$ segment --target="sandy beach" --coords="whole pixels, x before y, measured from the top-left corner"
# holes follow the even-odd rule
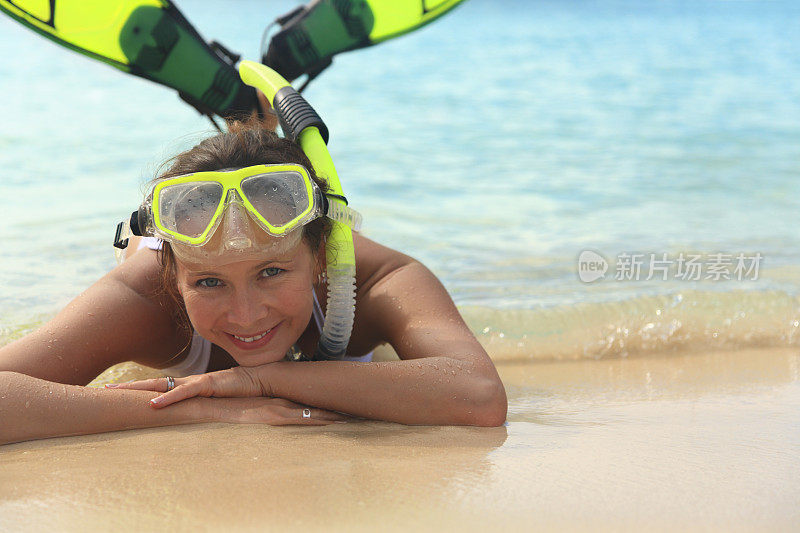
[[[233,530],[485,530],[488,526],[513,530],[652,530],[793,531],[800,527],[800,436],[796,430],[800,416],[800,351],[793,349],[754,349],[729,352],[677,353],[622,359],[498,365],[509,396],[508,424],[502,428],[410,427],[387,423],[363,422],[313,428],[210,424],[120,432],[7,445],[0,450],[0,529],[4,531],[42,530],[85,531],[116,529]]]

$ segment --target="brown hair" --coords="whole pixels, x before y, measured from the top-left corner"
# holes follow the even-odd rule
[[[309,160],[299,145],[265,128],[264,124],[255,115],[244,121],[233,121],[228,123],[229,130],[204,140],[192,148],[171,158],[162,164],[160,168],[169,167],[152,180],[174,177],[195,172],[212,171],[229,168],[241,168],[262,164],[296,163],[303,165],[323,192],[330,190],[327,183],[316,175]],[[161,267],[161,282],[162,290],[176,306],[178,325],[190,330],[190,324],[183,300],[178,290],[176,280],[176,263],[174,254],[168,242],[164,242],[159,257]],[[332,227],[328,218],[320,217],[303,226],[303,238],[314,254],[329,235]]]

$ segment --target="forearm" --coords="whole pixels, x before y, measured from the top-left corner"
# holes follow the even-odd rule
[[[507,405],[505,391],[494,368],[477,369],[473,363],[446,357],[432,357],[420,359],[372,363],[335,361],[325,362],[279,362],[259,367],[259,373],[271,395],[310,405],[363,417],[416,425],[469,425],[492,426],[501,425],[505,419]]]
[[[87,434],[119,430],[212,421],[209,399],[201,398],[192,399],[164,409],[152,409],[148,400],[158,395],[148,391],[126,390],[112,391],[51,382],[12,372],[0,372],[0,445],[9,443],[50,437]]]

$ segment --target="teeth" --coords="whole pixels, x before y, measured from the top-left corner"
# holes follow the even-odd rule
[[[238,340],[245,342],[253,342],[262,338],[270,332],[272,328],[271,329],[266,331],[259,335],[252,337],[246,337],[248,338],[238,336],[234,334],[233,336]]]

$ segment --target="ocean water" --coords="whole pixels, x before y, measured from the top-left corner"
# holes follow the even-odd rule
[[[332,132],[329,146],[350,202],[365,215],[365,235],[421,259],[442,279],[469,322],[496,360],[600,358],[678,349],[800,346],[800,39],[796,31],[800,5],[792,1],[540,1],[472,0],[421,31],[373,48],[342,55],[305,92]],[[139,205],[144,184],[163,160],[214,132],[207,121],[168,90],[63,49],[4,17],[0,17],[0,199],[0,345],[36,327],[115,265],[111,245],[115,224]],[[206,38],[216,40],[254,60],[265,24],[296,4],[244,0],[231,3],[186,0],[178,5]],[[578,258],[589,249],[596,264],[608,264],[604,278],[582,282]],[[700,270],[687,273],[681,260],[692,257]]]

